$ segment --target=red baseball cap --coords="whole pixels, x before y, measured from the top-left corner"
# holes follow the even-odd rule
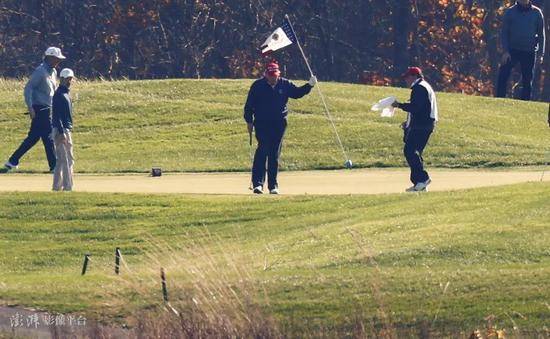
[[[267,65],[265,73],[268,75],[273,76],[278,76],[280,75],[280,71],[279,66],[276,62],[271,62]]]
[[[406,72],[402,75],[402,77],[413,76],[423,76],[422,70],[418,67],[409,67]]]

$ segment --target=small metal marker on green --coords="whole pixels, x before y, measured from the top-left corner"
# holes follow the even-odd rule
[[[160,271],[161,275],[161,280],[162,286],[163,298],[165,302],[168,302],[168,294],[166,284],[166,280],[165,273],[163,268],[162,267]]]
[[[85,255],[82,271],[81,275],[85,275],[85,274],[87,270],[88,264],[90,260],[90,254],[85,254]]]

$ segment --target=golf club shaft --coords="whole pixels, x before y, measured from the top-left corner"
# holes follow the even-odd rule
[[[547,154],[546,152],[545,166],[544,166],[540,180],[541,182],[543,181],[546,170],[549,164],[550,156],[550,150],[548,150]],[[549,126],[547,127],[550,127],[550,105],[549,103],[548,110],[548,119],[547,121]]]
[[[252,138],[252,134],[250,131],[249,136],[249,154],[251,167],[253,167],[253,155]],[[249,189],[250,190],[254,189],[253,188],[252,177],[251,179]]]

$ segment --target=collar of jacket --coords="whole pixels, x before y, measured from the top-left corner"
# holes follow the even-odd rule
[[[48,62],[44,60],[42,64],[45,69],[49,72],[51,72],[55,69],[49,65]]]
[[[272,86],[268,81],[266,77],[263,77],[263,79],[265,82],[265,84],[271,88],[275,88],[281,81],[281,80],[283,78],[279,77],[276,84]]]
[[[60,85],[58,88],[58,90],[62,93],[69,93],[70,89],[64,85]]]
[[[410,88],[414,87],[414,86],[423,80],[423,78],[419,78],[415,80],[410,86]]]
[[[520,12],[525,12],[530,11],[533,7],[533,6],[532,2],[528,3],[530,4],[526,6],[521,5],[519,2],[516,2],[517,7]]]

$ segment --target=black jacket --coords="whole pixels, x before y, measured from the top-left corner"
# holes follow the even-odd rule
[[[56,91],[53,97],[52,112],[52,124],[53,128],[57,128],[59,133],[64,133],[64,130],[72,130],[73,126],[72,115],[72,103],[69,94],[69,90],[66,86],[60,85]]]
[[[410,121],[409,128],[419,127],[422,128],[429,127],[433,127],[435,120],[431,118],[431,112],[432,108],[428,90],[417,82],[412,88],[412,90],[409,103],[403,103],[399,104],[399,108],[405,111],[410,113]]]
[[[268,83],[266,78],[262,78],[255,81],[250,88],[244,110],[244,118],[248,124],[254,121],[280,121],[286,119],[288,112],[287,103],[289,98],[297,99],[303,97],[311,91],[312,87],[307,83],[300,87],[295,86],[292,82],[284,78],[280,78],[273,89]]]

